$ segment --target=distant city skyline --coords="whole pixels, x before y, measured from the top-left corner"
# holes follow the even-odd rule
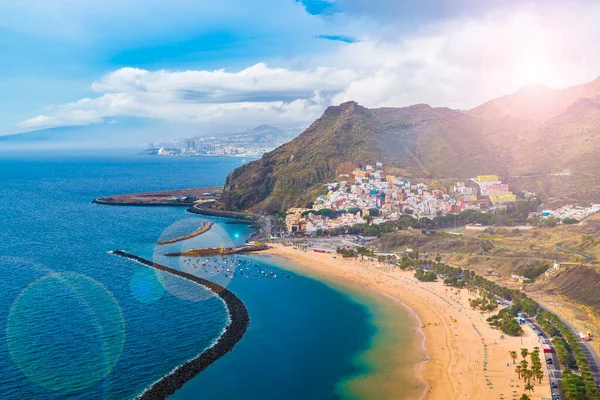
[[[486,2],[429,0],[416,4],[387,0],[260,0],[252,3],[239,0],[206,3],[183,1],[85,1],[66,0],[51,5],[43,0],[0,6],[0,46],[3,50],[3,64],[0,68],[0,135],[58,127],[121,124],[124,119],[145,121],[144,130],[170,123],[167,139],[188,136],[190,131],[223,131],[266,124],[285,125],[306,125],[318,118],[327,106],[353,100],[368,107],[403,106],[419,103],[462,109],[471,108],[487,100],[512,92],[531,82],[558,88],[588,81],[600,76],[600,51],[595,42],[600,35],[600,4],[590,1],[492,1]]]

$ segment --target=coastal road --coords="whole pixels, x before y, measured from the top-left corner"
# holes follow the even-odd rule
[[[553,399],[559,398],[562,399],[566,399],[560,382],[562,381],[561,376],[562,372],[561,372],[556,351],[553,344],[550,341],[548,337],[534,319],[530,318],[526,318],[526,322],[533,330],[537,332],[539,337],[546,340],[552,350],[552,353],[541,353],[540,358],[543,357],[543,361],[547,367],[548,375],[551,387],[551,393],[557,392],[560,396],[552,396]],[[552,387],[552,383],[554,380],[558,385],[557,389]],[[549,358],[553,359],[550,365],[547,360]]]
[[[579,341],[582,345],[582,349],[585,355],[592,374],[593,374],[596,385],[600,390],[600,358],[597,352],[593,350],[591,346],[593,342],[589,342]],[[567,321],[559,315],[555,313],[564,324],[576,335],[580,332],[569,322]]]
[[[564,242],[559,242],[554,245],[556,249],[567,252],[584,257],[586,261],[586,262],[582,264],[587,264],[594,260],[594,257],[578,251],[562,246]]]

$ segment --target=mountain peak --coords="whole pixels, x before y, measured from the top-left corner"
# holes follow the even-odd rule
[[[324,115],[331,115],[331,114],[335,115],[348,113],[352,113],[359,110],[364,109],[364,107],[360,106],[357,102],[353,101],[348,101],[336,106],[329,106],[325,111]]]
[[[343,108],[352,108],[360,105],[355,101],[348,101],[343,103],[338,107]]]

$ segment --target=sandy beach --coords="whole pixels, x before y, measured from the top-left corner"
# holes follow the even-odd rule
[[[397,299],[408,308],[421,327],[415,329],[415,339],[425,336],[424,344],[428,360],[414,367],[418,378],[427,382],[425,392],[416,397],[435,400],[442,399],[518,399],[524,392],[524,382],[518,379],[509,351],[513,350],[520,354],[517,363],[521,360],[520,349],[527,348],[531,351],[536,346],[540,346],[537,335],[528,326],[522,326],[526,333],[521,337],[509,337],[501,338],[502,334],[499,330],[492,329],[485,320],[489,316],[473,309],[468,304],[469,295],[465,288],[461,291],[445,286],[441,282],[423,283],[416,280],[411,272],[372,262],[343,258],[334,254],[298,250],[280,245],[276,245],[265,253],[289,259],[301,268],[333,278],[349,280],[389,298]],[[527,394],[533,399],[551,398],[548,378],[544,377],[542,383],[535,382],[535,391]],[[398,375],[406,374],[405,366],[397,365]]]

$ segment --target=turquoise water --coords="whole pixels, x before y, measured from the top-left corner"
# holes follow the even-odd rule
[[[106,195],[222,184],[228,172],[242,163],[236,158],[168,158],[133,156],[64,156],[0,155],[0,294],[0,315],[2,338],[0,342],[0,388],[3,398],[77,398],[131,398],[177,366],[198,354],[219,336],[228,319],[222,302],[191,283],[169,279],[133,262],[110,255],[108,250],[119,249],[152,258],[158,237],[173,237],[199,227],[205,219],[185,213],[185,208],[119,207],[93,205],[89,201]],[[335,384],[360,372],[352,361],[368,347],[375,331],[368,308],[321,282],[289,272],[291,279],[232,279],[228,287],[245,302],[252,320],[248,332],[236,348],[190,382],[173,397],[177,399],[327,399],[339,397]],[[242,243],[251,231],[246,226],[215,219],[217,225],[210,235],[198,237],[184,246],[197,244],[224,245]],[[271,261],[258,261],[271,270],[280,271]]]

